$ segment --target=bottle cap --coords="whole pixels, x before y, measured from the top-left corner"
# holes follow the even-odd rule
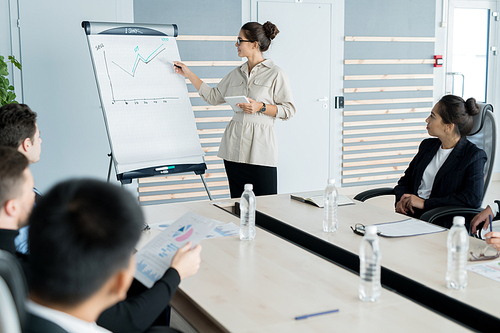
[[[251,184],[245,184],[244,186],[244,190],[248,190],[249,191],[253,190],[253,185]]]
[[[367,226],[365,227],[366,233],[367,234],[376,234],[377,232],[377,226],[371,225],[373,226]]]
[[[453,219],[453,225],[458,225],[462,226],[465,225],[465,218],[461,216],[455,216]]]
[[[327,180],[327,184],[335,184],[335,179],[334,178],[330,178]]]

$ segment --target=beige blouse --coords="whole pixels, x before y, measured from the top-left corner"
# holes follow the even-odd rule
[[[235,69],[223,78],[215,88],[211,88],[203,82],[198,92],[203,100],[212,105],[225,104],[224,96],[246,96],[260,102],[277,106],[277,113],[275,118],[261,113],[248,114],[244,112],[235,112],[224,132],[219,150],[218,157],[228,161],[267,166],[277,166],[278,151],[276,134],[274,128],[274,124],[276,117],[286,121],[293,116],[296,112],[287,75],[282,69],[275,65],[271,59],[267,59],[254,67],[249,75],[247,62]]]

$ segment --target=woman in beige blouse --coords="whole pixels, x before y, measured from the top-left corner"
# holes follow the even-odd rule
[[[275,65],[271,59],[264,59],[262,53],[268,50],[272,40],[279,32],[276,26],[269,21],[262,25],[256,22],[248,22],[241,28],[236,44],[238,56],[247,58],[247,62],[235,69],[225,76],[215,88],[211,88],[194,74],[187,66],[179,62],[175,62],[175,72],[189,79],[199,93],[203,100],[212,105],[224,104],[226,96],[247,96],[249,103],[242,103],[237,105],[245,112],[235,112],[232,119],[227,126],[223,135],[218,155],[224,162],[232,198],[241,197],[245,183],[252,183],[256,195],[277,194],[277,142],[274,126],[276,118],[287,120],[295,114],[295,109],[287,75],[282,69]]]

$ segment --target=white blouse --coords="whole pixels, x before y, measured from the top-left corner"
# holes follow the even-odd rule
[[[248,63],[245,63],[232,71],[222,79],[216,87],[210,88],[205,82],[200,86],[199,93],[203,100],[212,105],[225,104],[224,96],[246,96],[255,100],[255,101],[277,106],[277,113],[274,117],[258,112],[251,115],[244,112],[235,112],[224,132],[219,150],[218,157],[228,161],[275,167],[277,163],[278,151],[274,124],[276,117],[286,121],[293,116],[296,112],[287,75],[282,69],[275,65],[271,59],[267,59],[257,65],[248,74]]]
[[[433,184],[435,177],[439,170],[446,160],[454,148],[448,149],[443,149],[441,146],[431,161],[426,168],[423,174],[421,182],[417,193],[419,197],[425,200],[429,198],[432,190]]]

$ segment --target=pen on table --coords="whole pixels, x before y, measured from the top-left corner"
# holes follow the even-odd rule
[[[339,309],[335,309],[337,310],[333,310],[322,312],[316,313],[300,316],[295,317],[295,320],[299,320],[304,319],[315,316],[322,315],[326,314],[339,312]]]

